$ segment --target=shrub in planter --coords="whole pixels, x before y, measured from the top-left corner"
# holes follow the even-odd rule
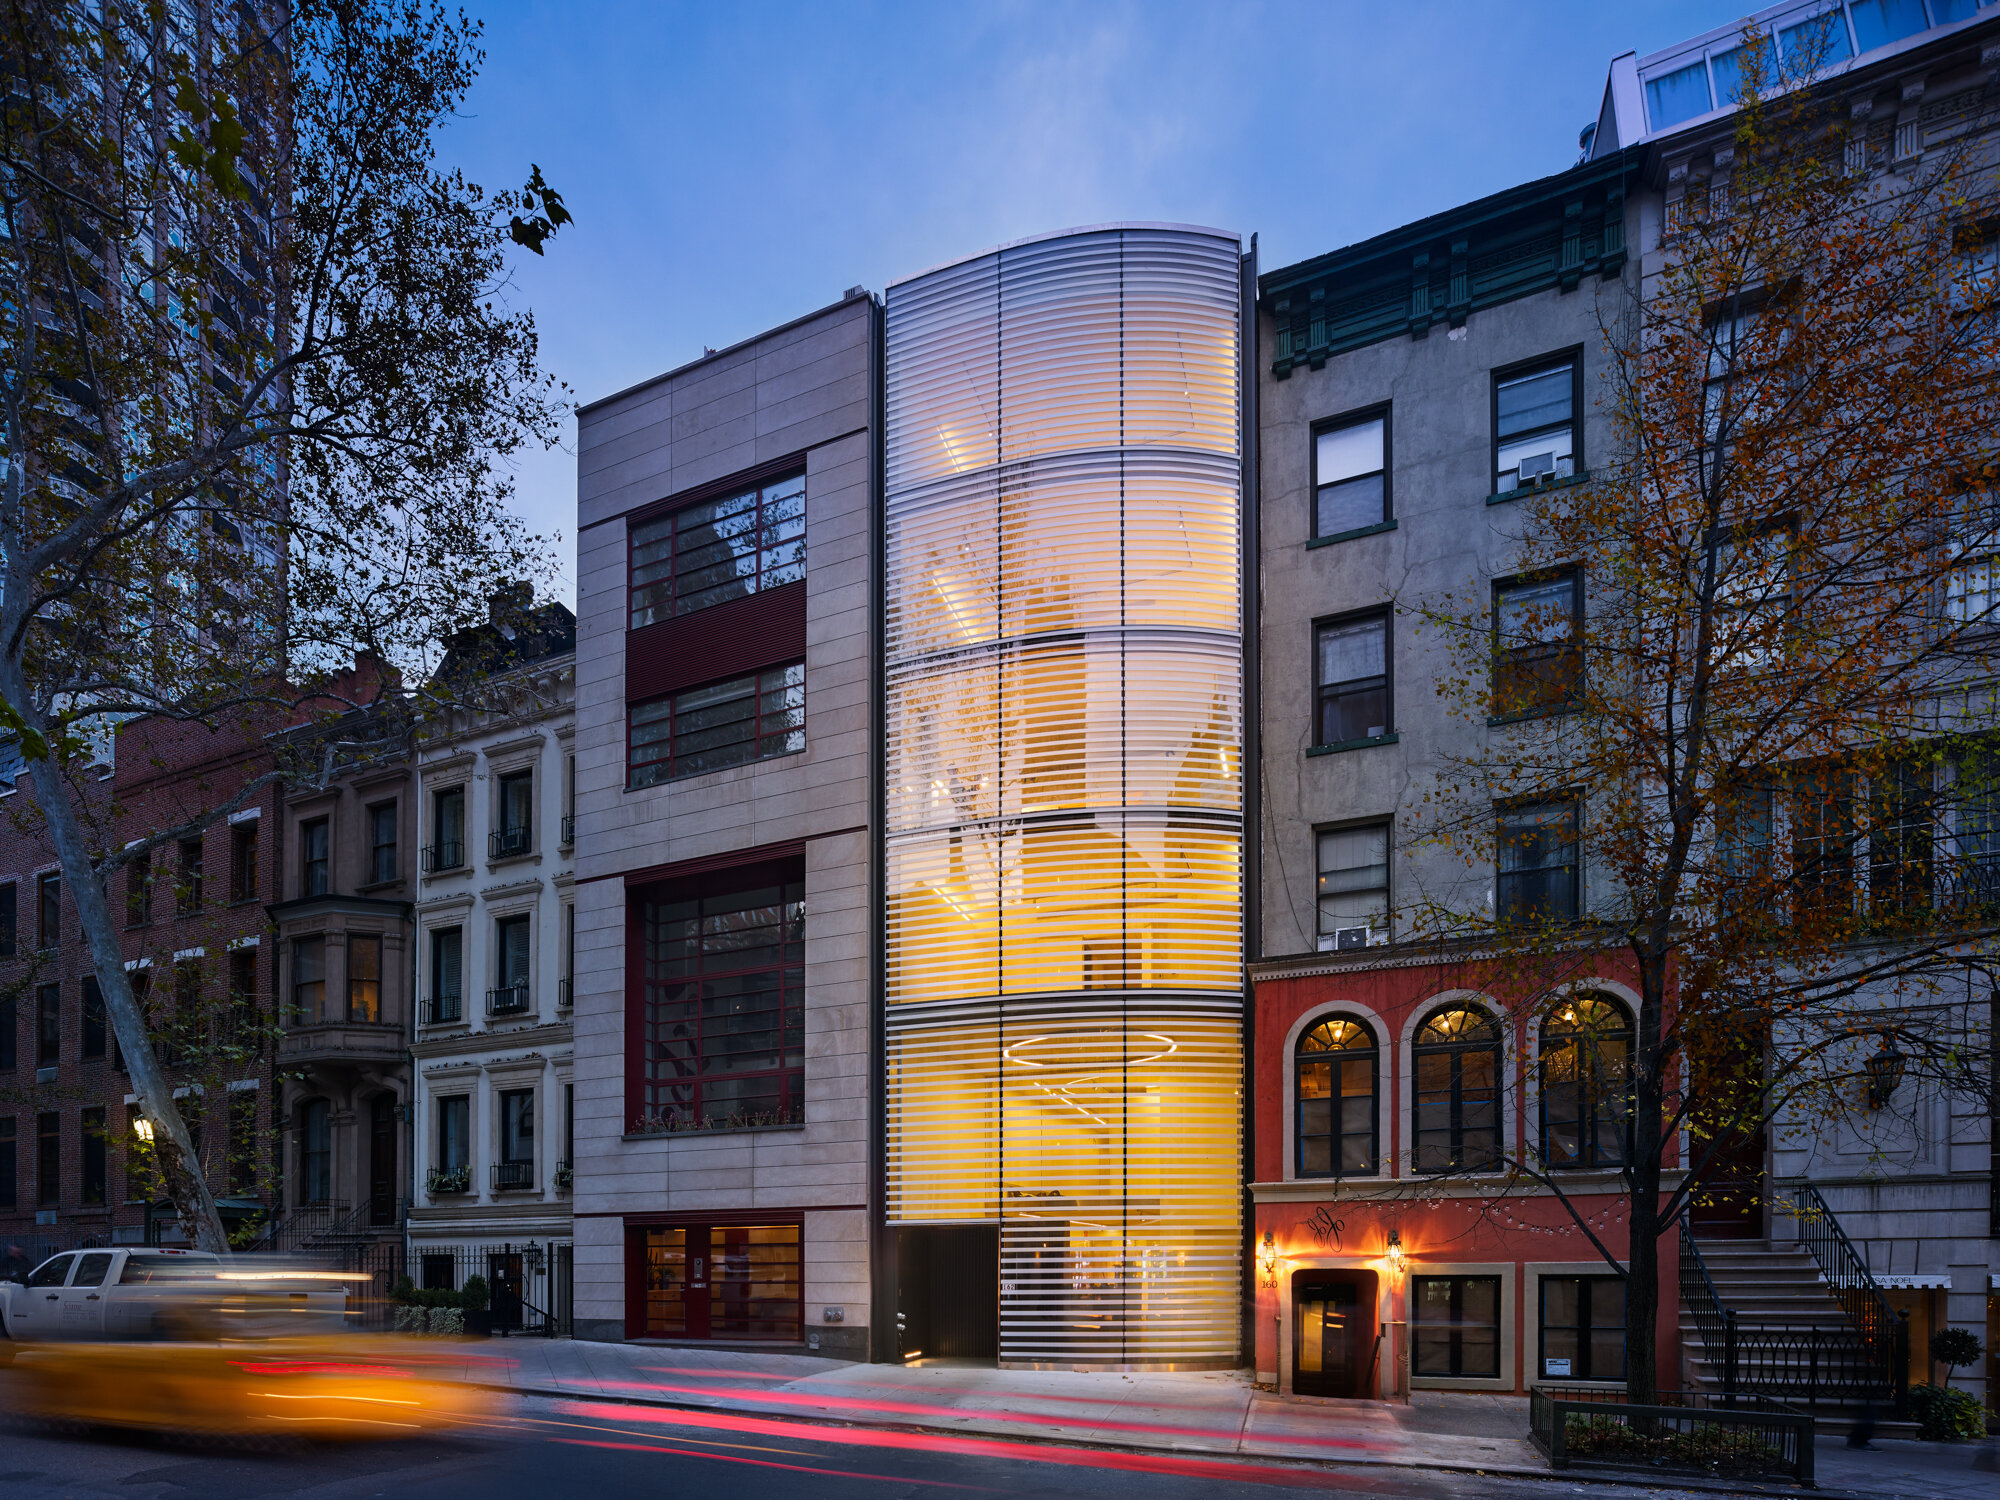
[[[458,1295],[462,1307],[468,1311],[487,1311],[490,1294],[486,1279],[476,1274],[467,1278]]]
[[[395,1309],[393,1328],[395,1332],[414,1333],[423,1333],[427,1331],[427,1322],[430,1315],[425,1308],[399,1304]]]
[[[1918,1436],[1925,1440],[1940,1441],[1984,1437],[1986,1418],[1983,1404],[1968,1392],[1923,1383],[1912,1386],[1909,1391],[1909,1406],[1919,1428]]]
[[[451,1337],[464,1335],[466,1331],[466,1314],[462,1309],[450,1308],[430,1311],[428,1331],[433,1335]]]

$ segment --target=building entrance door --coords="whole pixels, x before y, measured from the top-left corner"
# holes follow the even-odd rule
[[[377,1226],[393,1224],[395,1220],[396,1178],[396,1137],[393,1099],[389,1095],[379,1094],[372,1100],[370,1135],[370,1223]]]
[[[996,1359],[998,1350],[999,1228],[985,1225],[943,1225],[898,1230],[898,1355],[905,1359],[931,1358]]]
[[[636,1249],[642,1305],[636,1321],[645,1337],[767,1342],[799,1342],[803,1336],[801,1224],[714,1224],[690,1223],[639,1230]]]
[[[513,1330],[522,1327],[523,1287],[523,1257],[519,1252],[505,1251],[488,1252],[489,1305],[492,1327],[496,1330]]]
[[[1341,1397],[1371,1396],[1375,1393],[1376,1307],[1376,1273],[1362,1270],[1312,1270],[1293,1273],[1294,1341],[1293,1389],[1296,1394]]]

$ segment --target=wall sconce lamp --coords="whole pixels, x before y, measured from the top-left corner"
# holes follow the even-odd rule
[[[1405,1269],[1406,1259],[1399,1229],[1391,1229],[1388,1234],[1386,1257],[1392,1274],[1400,1275]]]
[[[1890,1034],[1884,1033],[1879,1035],[1882,1045],[1878,1052],[1865,1060],[1863,1066],[1868,1078],[1867,1101],[1870,1108],[1879,1110],[1889,1102],[1900,1082],[1906,1068],[1906,1060]]]
[[[1275,1287],[1277,1283],[1277,1252],[1272,1232],[1267,1230],[1258,1249],[1258,1261],[1265,1287]]]

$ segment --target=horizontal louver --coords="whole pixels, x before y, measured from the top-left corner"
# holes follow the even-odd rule
[[[1221,236],[1173,230],[1113,230],[1041,239],[892,286],[887,302],[886,815],[889,1220],[896,1223],[1000,1221],[1002,1359],[1096,1363],[1233,1361],[1238,1346],[1242,784],[1237,245]]]

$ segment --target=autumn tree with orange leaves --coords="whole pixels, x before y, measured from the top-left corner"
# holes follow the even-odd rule
[[[2000,722],[1993,653],[2000,648],[2000,509],[1995,472],[2000,328],[1986,119],[1910,168],[1874,156],[1836,82],[1776,73],[1747,35],[1741,109],[1710,173],[1673,206],[1635,302],[1605,303],[1606,377],[1596,394],[1617,432],[1614,457],[1582,484],[1537,489],[1516,506],[1515,569],[1549,587],[1519,591],[1497,613],[1486,596],[1428,602],[1424,624],[1448,639],[1457,673],[1441,688],[1476,726],[1473,753],[1442,756],[1422,838],[1461,857],[1467,880],[1404,913],[1418,933],[1490,956],[1518,1018],[1537,1022],[1571,1002],[1566,986],[1615,953],[1641,997],[1630,1038],[1582,1038],[1544,1063],[1543,1091],[1595,1081],[1624,1135],[1621,1185],[1631,1233],[1626,1278],[1628,1394],[1637,1402],[1655,1396],[1660,1243],[1687,1211],[1733,1191],[1732,1166],[1779,1118],[1838,1124],[1884,1104],[1865,1065],[1879,1051],[1928,1089],[1987,1091],[1992,939],[2000,920]],[[1506,1170],[1565,1196],[1544,1143],[1508,1152]],[[1498,907],[1475,897],[1495,869]],[[1532,872],[1582,870],[1570,885]]]

